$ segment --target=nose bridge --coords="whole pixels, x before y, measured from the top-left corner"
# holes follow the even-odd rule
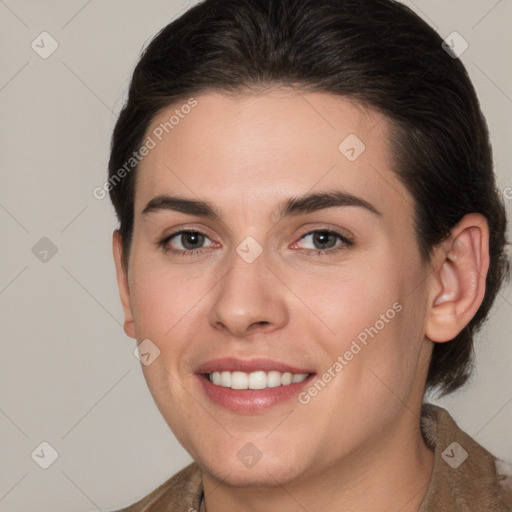
[[[210,312],[210,322],[216,327],[223,327],[236,336],[242,336],[252,327],[256,324],[265,325],[267,329],[283,326],[287,321],[287,313],[284,291],[268,266],[270,262],[268,257],[261,248],[257,248],[251,240],[245,240],[237,248],[231,256],[223,278],[219,281]]]

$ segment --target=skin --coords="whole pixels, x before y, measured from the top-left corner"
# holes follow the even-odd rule
[[[377,112],[347,99],[323,93],[301,93],[285,88],[258,94],[231,95],[209,92],[196,96],[198,104],[140,163],[136,184],[134,230],[128,269],[123,267],[120,233],[114,232],[113,249],[127,335],[140,341],[148,338],[160,349],[160,356],[142,369],[156,404],[181,444],[202,467],[207,512],[231,511],[417,511],[432,475],[434,456],[421,437],[419,419],[433,343],[449,341],[469,322],[483,299],[488,261],[488,231],[485,219],[477,214],[466,215],[452,231],[452,236],[435,250],[431,266],[421,259],[412,222],[414,200],[394,174],[388,146],[390,123]],[[268,358],[324,374],[362,331],[371,326],[397,302],[403,307],[306,406],[294,398],[263,412],[241,414],[226,409],[207,399],[194,372],[198,365],[216,357]],[[373,204],[379,215],[359,206],[340,206],[279,219],[278,207],[290,198],[336,189],[345,191]],[[148,201],[163,194],[210,202],[219,212],[220,220],[165,209],[142,214]],[[184,228],[199,230],[207,236],[200,253],[178,256],[158,246],[158,241]],[[353,241],[350,246],[333,236],[333,246],[319,254],[312,236],[300,238],[313,229],[332,229]],[[254,237],[264,252],[250,265],[236,253],[237,246],[248,236]],[[350,134],[355,134],[367,147],[355,161],[349,161],[337,147]],[[236,455],[248,443],[254,444],[263,457],[248,469]],[[147,130],[148,135],[177,109],[175,104],[161,113]],[[168,241],[166,247],[183,251],[183,237]]]

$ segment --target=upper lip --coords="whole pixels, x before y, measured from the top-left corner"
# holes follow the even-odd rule
[[[266,358],[258,358],[246,360],[228,357],[210,360],[200,365],[195,371],[198,374],[202,374],[211,373],[217,371],[239,371],[249,373],[257,371],[278,371],[282,373],[288,372],[296,374],[311,373],[315,373],[308,369],[301,368]]]

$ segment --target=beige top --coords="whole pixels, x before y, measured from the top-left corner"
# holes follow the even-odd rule
[[[421,429],[426,442],[435,452],[433,474],[424,500],[418,512],[512,512],[512,476],[505,471],[508,465],[498,460],[458,427],[447,411],[431,404],[424,404],[421,419]],[[201,470],[197,463],[192,463],[179,472],[138,502],[117,512],[199,512],[202,498],[202,481]]]

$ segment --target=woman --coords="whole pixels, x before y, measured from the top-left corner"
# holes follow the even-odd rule
[[[126,334],[137,340],[145,377],[161,414],[195,462],[124,512],[171,510],[315,511],[364,510],[394,511],[511,510],[510,497],[494,456],[459,429],[445,410],[423,402],[426,388],[449,394],[462,386],[470,376],[473,336],[485,319],[509,267],[505,254],[506,214],[495,184],[488,133],[472,84],[451,46],[406,7],[390,0],[206,0],[163,29],[146,49],[133,74],[128,100],[113,131],[108,188],[121,225],[112,238]]]

